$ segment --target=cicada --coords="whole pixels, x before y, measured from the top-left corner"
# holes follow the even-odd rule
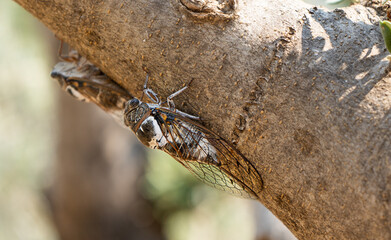
[[[124,122],[136,135],[141,142],[149,148],[162,150],[170,155],[202,181],[218,189],[226,191],[239,196],[251,198],[258,198],[259,192],[262,188],[262,180],[261,176],[254,166],[237,150],[230,144],[215,133],[195,121],[199,118],[177,110],[174,105],[173,98],[185,90],[187,86],[174,93],[168,97],[166,102],[163,103],[153,91],[146,87],[148,80],[148,76],[144,88],[144,94],[150,98],[153,103],[146,103],[136,98],[129,100],[126,104],[124,112]],[[167,103],[167,107],[162,105]]]
[[[52,77],[56,78],[64,90],[77,99],[83,101],[92,102],[114,117],[124,126],[131,129],[142,143],[148,147],[161,150],[169,154],[201,180],[214,187],[242,197],[257,199],[262,188],[262,178],[254,166],[237,150],[230,144],[215,133],[198,123],[199,118],[176,109],[173,98],[185,90],[186,86],[168,97],[166,102],[162,102],[154,91],[147,88],[148,76],[144,86],[143,94],[151,99],[152,103],[147,103],[131,96],[127,91],[117,84],[92,64],[75,53],[55,66],[51,74]]]
[[[63,89],[73,97],[80,101],[89,102],[93,102],[116,119],[120,124],[124,126],[123,121],[123,110],[126,102],[133,98],[125,89],[124,89],[111,79],[98,68],[75,51],[71,51],[68,57],[61,57],[63,61],[56,64],[51,73],[51,77],[55,78]]]

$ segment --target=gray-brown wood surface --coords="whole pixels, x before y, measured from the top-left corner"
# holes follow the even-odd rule
[[[175,100],[179,109],[201,117],[206,126],[231,142],[255,165],[263,177],[264,187],[260,196],[262,203],[284,222],[299,239],[391,239],[391,80],[389,76],[389,63],[378,25],[379,17],[373,9],[358,5],[333,11],[314,8],[300,1],[216,0],[167,0],[102,1],[90,0],[71,1],[59,0],[15,0],[48,26],[58,37],[71,45],[132,94],[140,97],[147,71],[151,77],[150,87],[162,97],[166,97],[194,77],[191,88]]]

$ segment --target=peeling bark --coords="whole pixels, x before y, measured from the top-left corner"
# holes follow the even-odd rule
[[[236,143],[239,150],[257,167],[263,178],[265,186],[260,201],[285,223],[299,239],[391,239],[390,217],[391,191],[391,84],[387,55],[378,26],[378,17],[373,9],[358,5],[329,12],[323,9],[311,7],[299,1],[235,1],[169,0],[102,1],[92,0],[70,1],[42,1],[15,0],[47,25],[58,37],[71,45],[113,79],[135,96],[140,96],[146,70],[151,77],[150,87],[165,98],[191,79],[195,79],[190,90],[175,100],[179,109],[204,118],[205,125],[226,139]]]

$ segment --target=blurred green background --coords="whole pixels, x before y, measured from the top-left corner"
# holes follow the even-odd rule
[[[59,43],[50,32],[28,13],[14,2],[2,0],[0,11],[0,193],[0,239],[10,240],[99,239],[95,233],[102,239],[168,239],[172,240],[211,239],[295,239],[283,225],[259,203],[230,196],[201,184],[173,159],[160,152],[147,150],[134,140],[131,133],[114,125],[113,121],[94,107],[79,103],[58,90],[57,83],[49,77],[56,54],[55,50]],[[100,148],[99,156],[92,155],[87,163],[82,163],[82,159],[96,149],[96,145],[89,147],[82,146],[87,140],[71,135],[77,125],[84,126],[81,130],[92,139],[103,139],[96,143]],[[351,1],[329,1],[331,7],[345,5]],[[71,231],[76,232],[89,229],[89,235],[66,235]],[[151,231],[153,236],[143,237],[139,234]],[[89,126],[89,120],[100,122],[95,126]],[[328,1],[316,1],[321,5]],[[79,151],[85,151],[80,158]]]
[[[50,171],[50,163],[54,153],[52,141],[53,137],[53,124],[55,117],[50,113],[54,110],[52,83],[48,78],[51,66],[48,59],[50,49],[45,48],[45,43],[43,39],[43,30],[32,17],[14,2],[1,0],[0,13],[0,131],[0,239],[56,239],[56,234],[50,221],[45,204],[40,193],[41,188]]]

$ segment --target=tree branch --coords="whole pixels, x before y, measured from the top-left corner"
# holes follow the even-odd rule
[[[357,5],[331,12],[322,9],[312,8],[299,1],[231,1],[217,1],[169,0],[104,1],[90,0],[73,1],[15,0],[47,25],[58,37],[71,45],[113,79],[135,96],[140,96],[146,70],[151,76],[151,88],[164,98],[192,79],[196,79],[190,90],[176,102],[189,103],[178,108],[207,120],[205,124],[226,139],[237,143],[237,148],[257,167],[263,178],[266,187],[260,197],[263,204],[282,220],[297,237],[307,239],[386,239],[391,237],[390,221],[391,181],[391,84],[387,56],[378,27],[378,18],[374,10]]]

